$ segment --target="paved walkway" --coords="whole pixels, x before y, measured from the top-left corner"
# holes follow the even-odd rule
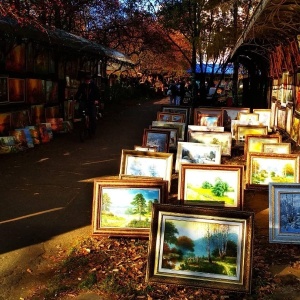
[[[91,234],[91,216],[94,178],[100,177],[115,176],[119,175],[120,158],[122,149],[133,149],[134,145],[142,145],[143,128],[148,128],[162,104],[167,103],[167,98],[157,102],[129,107],[115,114],[110,113],[100,120],[98,132],[94,139],[80,143],[78,134],[62,134],[57,136],[48,144],[41,145],[22,153],[0,156],[0,300],[13,300],[25,298],[30,291],[40,285],[52,275],[51,263],[55,264],[56,259],[67,251],[78,242]]]

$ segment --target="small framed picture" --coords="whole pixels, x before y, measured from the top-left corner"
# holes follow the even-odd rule
[[[8,90],[8,78],[4,77],[0,77],[0,104],[5,103],[7,103],[9,101]]]
[[[270,183],[269,186],[269,242],[272,243],[295,244],[300,244],[300,218],[299,214],[300,208],[300,184],[292,183],[287,184],[281,183]]]
[[[169,152],[170,132],[166,131],[161,131],[158,129],[149,129],[145,128],[144,131],[143,138],[143,142],[142,146],[145,147],[155,147],[157,148],[157,152]]]
[[[237,143],[244,143],[247,135],[251,134],[252,135],[267,135],[268,133],[268,128],[267,126],[255,125],[244,125],[238,124],[236,127],[236,139]]]
[[[207,145],[199,143],[185,142],[178,142],[177,153],[175,167],[175,171],[178,172],[182,163],[207,164],[221,164],[221,145]]]
[[[286,130],[286,120],[287,114],[286,107],[277,107],[277,128],[284,131]]]
[[[174,128],[178,129],[178,140],[184,141],[185,139],[186,124],[185,123],[175,122],[156,121],[152,121],[152,127],[161,127]]]
[[[190,123],[191,119],[191,107],[176,106],[172,105],[165,105],[167,106],[162,106],[161,109],[162,112],[177,113],[186,115],[185,116],[185,123],[188,124]]]
[[[258,153],[263,152],[262,149],[262,144],[265,143],[272,143],[277,144],[281,142],[282,140],[282,136],[278,134],[268,135],[256,135],[248,134],[250,135],[246,135],[244,147],[244,156],[245,160],[247,158],[247,154],[251,152],[256,152]]]
[[[168,182],[163,180],[147,179],[149,180],[136,180],[125,179],[119,180],[95,180],[94,185],[94,189],[92,223],[93,235],[120,236],[137,237],[147,237],[148,239],[151,220],[151,212],[153,203],[166,203],[168,196]]]
[[[272,131],[271,124],[271,109],[253,109],[253,113],[255,113],[259,115],[258,121],[259,121],[261,125],[268,126],[268,132],[270,132]]]
[[[250,189],[266,189],[270,183],[299,183],[299,169],[300,155],[296,154],[281,154],[259,153],[249,153],[247,159],[247,166],[246,187]]]
[[[267,153],[284,154],[290,154],[291,152],[291,143],[283,143],[279,142],[281,143],[262,143],[262,151],[260,152]]]
[[[224,156],[231,156],[232,136],[230,132],[207,132],[189,131],[187,141],[190,142],[199,143],[209,145],[221,145],[221,155]]]
[[[222,109],[220,108],[214,108],[202,107],[198,107],[194,109],[194,120],[193,124],[196,125],[200,125],[200,119],[202,115],[217,116],[218,118],[218,126],[222,126],[223,123],[222,118]]]
[[[192,125],[188,125],[188,131],[206,131],[219,132],[223,132],[225,131],[223,126],[206,126]]]
[[[170,132],[169,149],[170,150],[175,150],[177,149],[178,137],[178,128],[160,127],[150,126],[150,129],[155,129],[157,130]]]
[[[250,125],[254,123],[252,122],[256,122],[259,121],[259,115],[256,113],[251,113],[239,112],[237,118],[239,120],[245,122]]]
[[[223,126],[224,126],[226,131],[231,131],[231,121],[233,120],[237,120],[238,114],[239,112],[250,113],[250,108],[234,107],[222,107],[222,114]]]
[[[184,123],[185,123],[185,119],[186,115],[184,114],[177,113],[165,112],[157,112],[157,121],[177,122]]]
[[[178,200],[187,205],[199,205],[219,207],[233,209],[242,209],[244,192],[243,185],[243,181],[244,165],[205,165],[185,164],[181,164],[178,183]]]
[[[154,152],[150,152],[133,150],[122,149],[121,161],[120,166],[120,170],[119,174],[138,176],[146,176],[162,178],[169,182],[169,192],[170,190],[172,173],[173,163],[173,153]]]
[[[154,204],[152,214],[146,281],[162,284],[174,284],[178,285],[227,290],[247,293],[251,293],[251,276],[253,249],[253,228],[254,212],[231,211],[185,206],[162,204]]]
[[[286,107],[286,130],[285,130],[290,136],[291,132],[292,123],[293,109],[293,104],[292,106],[289,102]]]
[[[296,114],[293,114],[292,121],[291,133],[290,136],[293,141],[299,144],[298,142],[299,138],[299,132],[300,116]]]
[[[137,145],[135,145],[134,148],[134,150],[140,151],[144,151],[155,152],[157,151],[157,147],[153,146],[155,147],[145,147]]]
[[[25,81],[24,79],[16,78],[9,78],[8,81],[9,101],[14,103],[21,102],[25,102]]]

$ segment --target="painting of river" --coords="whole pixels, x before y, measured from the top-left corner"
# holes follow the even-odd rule
[[[168,273],[172,272],[180,275],[209,277],[232,280],[238,280],[241,272],[241,252],[242,224],[224,220],[213,220],[198,218],[189,218],[183,217],[169,216],[164,219],[163,228],[163,234],[161,234],[161,247],[160,252],[162,253],[159,264],[159,271]]]

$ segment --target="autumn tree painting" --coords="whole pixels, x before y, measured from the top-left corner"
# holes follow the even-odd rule
[[[171,219],[165,221],[163,255],[162,267],[180,271],[187,271],[206,273],[218,275],[223,275],[231,277],[237,276],[237,268],[238,247],[237,243],[238,239],[238,232],[237,227],[224,222],[214,223],[207,221],[195,221]]]

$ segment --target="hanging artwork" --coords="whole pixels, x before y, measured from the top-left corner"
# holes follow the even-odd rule
[[[8,85],[7,78],[3,77],[4,78],[0,78],[0,103],[3,103],[8,102]]]
[[[17,102],[24,102],[25,100],[25,81],[24,79],[14,78],[9,78],[8,84],[9,94],[9,101],[12,102],[16,103]]]

